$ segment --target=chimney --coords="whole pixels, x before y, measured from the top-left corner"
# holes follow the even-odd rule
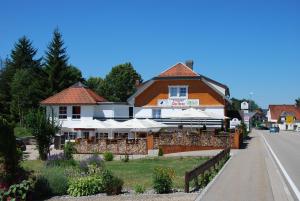
[[[193,69],[193,62],[194,64],[193,60],[186,60],[185,65],[186,63],[186,67],[187,65],[192,71]]]

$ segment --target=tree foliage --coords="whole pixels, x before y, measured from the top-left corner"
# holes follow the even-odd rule
[[[3,67],[0,72],[0,108],[1,114],[7,118],[11,118],[10,111],[10,105],[12,97],[11,84],[14,78],[15,73],[19,70],[26,69],[35,69],[35,71],[41,67],[41,59],[35,59],[37,51],[32,45],[32,42],[28,38],[24,36],[24,37],[20,38],[16,44],[11,52],[10,56],[5,62]],[[27,86],[23,86],[24,88]]]
[[[295,103],[297,107],[300,107],[300,96],[299,98],[295,100]]]
[[[55,29],[53,33],[53,38],[48,47],[46,52],[45,63],[45,70],[48,76],[49,90],[49,96],[59,92],[77,82],[82,80],[82,76],[80,71],[76,67],[68,65],[68,58],[66,50],[66,47],[64,47],[64,42],[61,34],[58,29]]]
[[[253,111],[258,109],[260,108],[254,100],[244,99],[231,98],[231,105],[229,107],[230,110],[240,110],[241,108],[241,103],[245,101],[248,102],[249,106],[249,110]]]
[[[16,179],[16,175],[18,171],[21,158],[21,154],[18,151],[16,145],[16,141],[15,137],[13,133],[12,125],[9,124],[6,119],[0,117],[0,180],[11,180]]]
[[[42,160],[46,160],[47,158],[48,153],[50,152],[49,148],[51,144],[53,138],[56,133],[59,129],[59,125],[54,121],[54,118],[47,117],[44,110],[38,110],[40,109],[36,110],[33,110],[28,113],[25,119],[26,125],[29,129],[30,131],[37,141],[37,146],[39,153],[40,159]]]
[[[113,67],[109,74],[106,76],[100,90],[102,94],[107,100],[112,101],[119,101],[124,102],[135,92],[137,85],[137,83],[141,83],[142,81],[141,75],[136,72],[131,63],[124,63]]]
[[[89,77],[89,79],[87,79],[85,83],[87,87],[91,89],[100,95],[104,94],[103,93],[102,91],[103,87],[104,81],[102,78],[98,77]]]

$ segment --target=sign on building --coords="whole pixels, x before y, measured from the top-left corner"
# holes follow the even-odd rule
[[[159,99],[157,103],[158,106],[163,107],[188,107],[199,106],[199,99]]]
[[[249,106],[248,102],[245,101],[241,103],[241,110],[248,110],[249,108]]]
[[[294,120],[294,117],[292,116],[286,116],[286,124],[293,124]]]

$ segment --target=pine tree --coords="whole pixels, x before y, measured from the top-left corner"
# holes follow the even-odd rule
[[[9,58],[4,62],[4,66],[0,72],[0,111],[2,115],[6,118],[11,118],[10,111],[10,105],[12,96],[11,91],[11,83],[16,72],[21,69],[31,69],[35,72],[39,71],[40,67],[41,59],[35,59],[36,54],[38,49],[33,48],[32,43],[28,38],[24,36],[18,40],[18,42],[14,45],[14,49],[11,52],[10,58]]]
[[[80,70],[73,66],[68,66],[68,57],[62,36],[58,29],[55,29],[53,33],[53,38],[48,47],[48,50],[46,51],[45,64],[45,70],[48,76],[48,81],[50,89],[49,94],[50,96],[62,90],[79,81],[82,81],[82,76]]]

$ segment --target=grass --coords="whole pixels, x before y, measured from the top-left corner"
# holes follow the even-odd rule
[[[131,160],[127,163],[120,161],[115,161],[105,162],[106,168],[111,170],[117,176],[123,179],[125,187],[133,189],[137,184],[142,185],[147,189],[152,188],[152,180],[153,172],[154,168],[159,167],[169,167],[174,169],[176,175],[174,179],[174,187],[182,189],[184,188],[184,176],[185,172],[191,170],[195,167],[205,162],[209,158],[191,157],[172,157],[168,158],[164,157],[154,157],[156,158],[139,159],[135,160]],[[27,170],[32,170],[38,173],[44,166],[44,162],[37,160],[31,161],[23,161],[22,166]]]
[[[14,133],[17,138],[21,137],[25,137],[32,136],[32,135],[29,130],[23,127],[18,127],[18,126],[14,128]]]
[[[186,171],[191,170],[195,167],[205,162],[208,158],[190,157],[174,157],[170,158],[160,157],[149,159],[145,159],[131,160],[127,163],[120,161],[116,161],[106,162],[106,167],[114,172],[114,174],[118,176],[124,180],[124,186],[131,188],[138,184],[146,187],[147,188],[152,188],[152,179],[153,171],[155,167],[169,167],[174,169],[176,175],[174,181],[174,187],[182,189],[184,188],[184,175]]]

